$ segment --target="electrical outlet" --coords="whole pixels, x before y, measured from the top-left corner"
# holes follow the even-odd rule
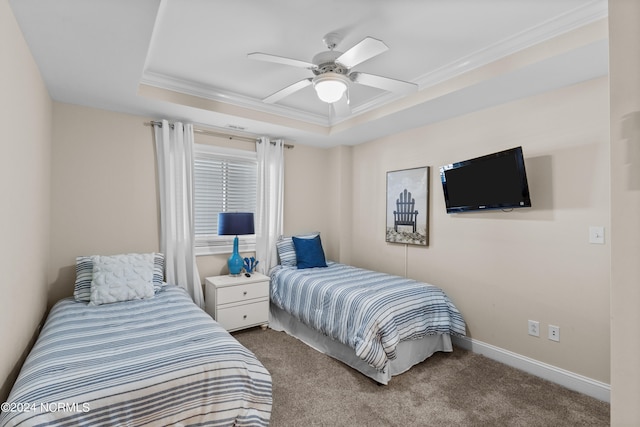
[[[559,342],[560,340],[560,329],[558,326],[550,325],[548,327],[548,339],[554,341]]]
[[[528,323],[528,333],[529,335],[539,337],[539,321],[529,320]]]

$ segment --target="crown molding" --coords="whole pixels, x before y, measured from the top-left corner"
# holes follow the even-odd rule
[[[258,99],[207,86],[201,84],[167,75],[146,70],[143,75],[139,83],[159,88],[173,91],[205,99],[234,105],[240,107],[267,113],[280,115],[289,118],[312,124],[327,127],[330,125],[328,118],[323,116],[280,105],[266,104]]]
[[[600,1],[592,1],[586,4],[544,22],[472,53],[437,69],[425,74],[414,81],[422,89],[438,84],[464,73],[488,64],[530,47],[544,42],[553,38],[597,21],[608,16],[608,7]]]
[[[423,75],[413,81],[423,90],[480,67],[540,43],[605,18],[608,14],[607,4],[594,0],[584,5],[502,40]],[[186,94],[270,114],[274,114],[300,121],[329,128],[354,117],[375,110],[402,98],[402,96],[391,93],[380,94],[359,105],[352,108],[352,114],[348,117],[327,117],[276,104],[265,104],[262,100],[215,88],[163,74],[145,70],[139,83]]]

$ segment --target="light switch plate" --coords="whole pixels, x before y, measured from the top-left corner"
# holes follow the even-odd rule
[[[604,227],[600,226],[590,226],[589,229],[589,243],[596,244],[604,244]]]

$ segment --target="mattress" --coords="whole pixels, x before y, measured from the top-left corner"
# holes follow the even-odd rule
[[[216,426],[265,426],[269,424],[272,401],[272,386],[270,374],[253,354],[196,305],[181,287],[166,285],[154,298],[94,306],[68,299],[61,300],[52,309],[38,339],[23,366],[0,416],[0,425],[5,426],[175,426],[199,425]]]
[[[401,341],[416,340],[433,335],[463,336],[466,332],[466,326],[461,314],[442,289],[432,285],[409,279],[337,263],[329,262],[326,268],[297,269],[293,267],[276,266],[271,272],[271,299],[273,304],[310,328],[353,349],[357,357],[381,372],[388,365],[388,361],[396,358],[397,347]]]

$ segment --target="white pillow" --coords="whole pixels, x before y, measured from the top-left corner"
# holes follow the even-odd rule
[[[91,257],[93,264],[93,272],[91,286],[90,305],[98,305],[154,297],[153,275],[154,271],[154,254],[121,254],[123,255],[104,256],[96,255]]]
[[[93,262],[91,256],[78,256],[76,259],[76,279],[74,287],[74,297],[77,302],[89,302],[91,294],[91,284],[93,277]],[[160,253],[153,253],[154,259],[154,274],[153,281],[155,293],[160,292],[165,284],[164,279],[164,264],[165,266],[164,254]]]

